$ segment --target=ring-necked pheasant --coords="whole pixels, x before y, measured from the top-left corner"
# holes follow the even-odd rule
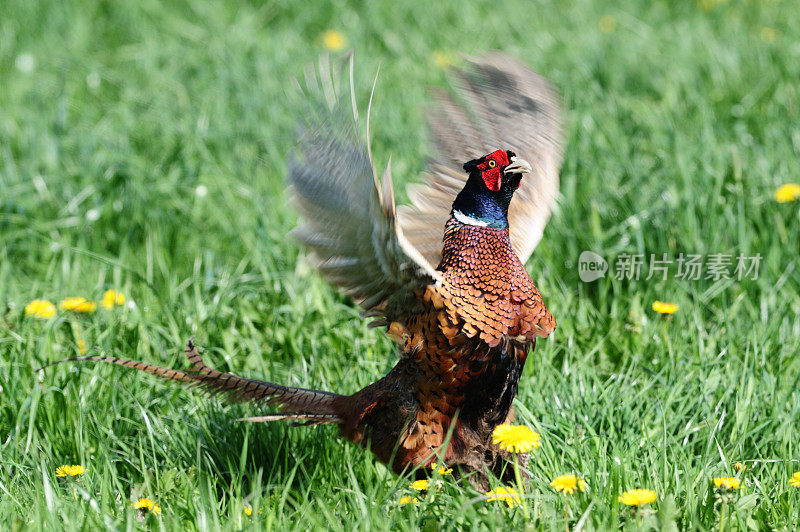
[[[192,369],[175,370],[111,356],[80,357],[71,359],[110,362],[226,394],[230,399],[275,405],[280,412],[247,419],[251,421],[298,420],[311,424],[336,423],[347,439],[366,446],[397,472],[437,460],[439,451],[448,467],[459,466],[463,471],[500,471],[504,455],[490,442],[493,428],[508,419],[522,369],[536,338],[549,336],[556,324],[523,265],[539,241],[557,193],[560,161],[560,113],[557,97],[544,79],[507,55],[494,53],[467,60],[467,68],[455,72],[456,98],[439,91],[429,115],[436,153],[425,184],[410,187],[411,206],[396,212],[389,164],[379,181],[372,163],[369,144],[360,133],[352,87],[348,98],[338,98],[334,71],[326,60],[308,77],[309,113],[288,170],[292,192],[306,223],[294,232],[311,250],[321,273],[350,296],[400,345],[400,361],[385,377],[350,396],[285,386],[220,372],[207,366],[190,340],[185,350]]]

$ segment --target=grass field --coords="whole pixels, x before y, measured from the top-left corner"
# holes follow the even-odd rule
[[[0,22],[0,529],[138,528],[131,501],[143,495],[156,501],[163,512],[145,517],[144,526],[156,529],[517,529],[563,530],[567,499],[571,525],[591,529],[709,530],[721,528],[712,477],[739,475],[743,482],[725,506],[724,529],[796,530],[800,519],[800,490],[788,482],[800,465],[800,216],[797,202],[779,203],[772,197],[778,185],[800,181],[800,6],[790,1],[612,2],[343,2],[314,7],[297,2],[4,2]],[[335,428],[241,423],[234,419],[259,410],[221,402],[122,368],[88,365],[59,366],[37,376],[35,368],[87,348],[183,368],[182,345],[192,335],[215,367],[287,384],[351,393],[386,373],[396,358],[391,342],[358,318],[357,308],[322,281],[287,234],[297,221],[284,189],[286,158],[300,106],[290,80],[324,50],[323,33],[337,29],[355,51],[357,93],[364,107],[375,69],[382,66],[373,111],[373,147],[378,165],[391,156],[396,183],[412,182],[430,152],[423,123],[427,86],[447,83],[439,59],[496,47],[513,53],[550,78],[565,97],[567,137],[560,204],[528,266],[560,327],[540,344],[525,369],[516,403],[521,420],[542,434],[542,446],[531,455],[531,485],[523,508],[508,508],[452,481],[417,504],[398,505],[410,481],[390,474],[371,454],[338,439]],[[762,255],[758,279],[614,279],[614,258],[624,253]],[[108,288],[124,293],[127,304],[86,314],[59,310],[49,320],[25,316],[24,308],[33,299],[100,298]],[[610,275],[590,284],[579,281],[578,255],[589,249],[609,259]],[[655,489],[658,500],[636,516],[616,499],[627,488]],[[589,484],[586,492],[565,498],[549,488],[553,476],[576,472]],[[56,478],[55,469],[64,464],[82,464],[88,471],[76,479]],[[670,317],[651,311],[653,300],[675,302],[681,309]],[[753,469],[734,472],[738,460]]]

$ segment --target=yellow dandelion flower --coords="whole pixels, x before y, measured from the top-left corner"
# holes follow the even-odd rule
[[[752,467],[747,466],[741,462],[736,462],[734,465],[734,470],[738,472],[743,470],[746,471],[751,471]]]
[[[63,309],[81,313],[94,313],[97,307],[96,303],[89,301],[82,297],[67,297],[60,304]]]
[[[86,353],[86,349],[85,342],[83,339],[78,339],[77,342],[77,346],[80,354],[82,355]]]
[[[740,485],[740,479],[733,477],[717,477],[712,480],[716,488],[721,488],[725,490],[734,490],[739,489]]]
[[[540,439],[540,435],[527,426],[517,426],[505,424],[500,424],[494,430],[492,436],[493,443],[499,446],[501,450],[507,450],[514,453],[528,452],[541,446]]]
[[[435,462],[431,464],[431,469],[433,470],[437,470],[437,466],[438,466],[438,470],[438,474],[443,476],[444,475],[452,474],[453,470],[452,468],[448,468],[444,465],[439,466]]]
[[[419,480],[412,482],[409,486],[409,488],[419,491],[424,491],[428,489],[428,487],[429,481],[425,479],[421,480]]]
[[[790,485],[797,488],[800,488],[800,472],[795,472],[790,479],[789,482]]]
[[[108,309],[112,309],[116,306],[122,306],[125,302],[125,298],[124,294],[110,289],[104,292],[101,304],[104,308]]]
[[[679,310],[679,306],[677,304],[658,301],[654,301],[652,305],[652,310],[661,314],[672,314]]]
[[[324,47],[328,50],[334,52],[340,51],[346,46],[347,42],[346,38],[341,32],[334,30],[327,30],[322,37]]]
[[[412,504],[418,504],[419,500],[415,497],[414,497],[407,495],[406,496],[402,496],[399,501],[399,505],[400,503],[402,505],[414,503]]]
[[[652,503],[656,500],[656,494],[654,491],[647,489],[633,489],[625,492],[617,498],[619,502],[628,506],[640,506]]]
[[[56,468],[56,477],[73,477],[78,476],[84,474],[86,470],[83,466],[79,465],[64,465]]]
[[[617,26],[617,21],[613,16],[609,15],[604,15],[599,19],[598,24],[598,28],[605,34],[610,34],[614,32]]]
[[[455,64],[455,59],[452,54],[446,52],[440,51],[434,51],[431,55],[431,59],[436,66],[443,69],[447,69]]]
[[[780,186],[775,192],[774,197],[777,202],[784,203],[795,201],[800,199],[800,185],[793,183],[789,183]]]
[[[502,486],[486,493],[491,496],[486,500],[491,501],[504,501],[509,507],[520,506],[521,504],[521,499],[516,490],[512,487],[502,487]]]
[[[52,317],[56,311],[56,307],[50,301],[37,299],[30,302],[25,308],[25,315],[29,315],[37,318],[46,319]]]
[[[760,32],[760,37],[762,41],[769,44],[773,44],[776,40],[779,34],[779,32],[773,28],[769,27],[763,27]]]
[[[585,491],[586,484],[584,480],[573,474],[566,474],[554,478],[550,484],[555,490],[568,495],[574,494],[577,488],[581,492]]]
[[[154,515],[158,515],[161,513],[161,509],[157,503],[151,499],[147,498],[139,498],[134,504],[133,502],[133,507],[146,513],[149,512],[153,513]]]
[[[704,11],[710,11],[714,9],[718,5],[726,2],[728,0],[700,0],[700,5]]]
[[[253,512],[252,508],[248,505],[247,504],[244,508],[244,511],[245,515],[249,517],[252,516]]]

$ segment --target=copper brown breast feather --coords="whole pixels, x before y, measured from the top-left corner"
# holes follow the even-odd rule
[[[366,446],[397,472],[441,460],[459,472],[499,472],[506,456],[490,442],[492,429],[509,418],[524,363],[537,337],[547,337],[556,325],[523,264],[540,239],[558,192],[558,173],[561,161],[561,119],[557,96],[544,79],[513,58],[501,53],[466,59],[465,68],[453,71],[453,93],[437,91],[429,113],[434,156],[421,184],[409,187],[410,206],[395,208],[390,164],[378,179],[369,148],[369,106],[366,137],[361,133],[352,85],[352,56],[350,60],[350,93],[342,96],[338,79],[346,67],[333,68],[326,58],[306,76],[307,107],[297,147],[288,164],[291,193],[305,222],[293,232],[311,251],[311,258],[328,280],[352,297],[400,346],[399,362],[385,377],[351,395],[290,387],[219,372],[207,366],[191,341],[185,351],[192,368],[175,370],[111,356],[76,357],[68,360],[94,360],[130,367],[168,379],[193,384],[235,400],[272,405],[278,411],[246,419],[252,421],[295,420],[310,424],[335,423],[347,439]]]

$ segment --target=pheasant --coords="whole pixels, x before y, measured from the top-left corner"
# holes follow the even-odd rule
[[[305,221],[293,234],[309,247],[322,275],[354,299],[399,346],[399,362],[385,377],[351,395],[285,386],[218,371],[208,367],[191,340],[185,348],[191,369],[177,370],[110,356],[87,356],[68,359],[106,362],[133,368],[168,379],[194,384],[232,400],[274,405],[278,412],[245,419],[252,421],[294,420],[306,424],[337,424],[344,438],[367,447],[398,474],[414,469],[419,472],[438,460],[460,473],[501,474],[508,456],[490,441],[494,427],[512,418],[512,404],[526,360],[538,337],[547,337],[557,326],[523,264],[540,239],[558,191],[558,174],[562,156],[560,109],[557,96],[546,80],[505,54],[493,53],[466,59],[466,67],[454,72],[455,95],[437,90],[428,117],[436,154],[421,184],[409,187],[410,206],[395,208],[390,162],[378,180],[370,153],[368,105],[366,140],[361,136],[353,88],[350,56],[350,98],[338,98],[337,70],[321,60],[318,72],[307,73],[308,113],[289,165],[290,191]]]

